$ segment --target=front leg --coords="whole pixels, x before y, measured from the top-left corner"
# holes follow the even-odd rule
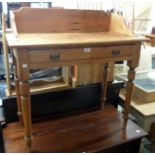
[[[132,54],[133,58],[132,60],[128,60],[127,62],[128,68],[129,66],[128,77],[127,76],[128,80],[126,86],[126,95],[124,109],[124,117],[123,128],[125,129],[127,124],[128,116],[130,110],[130,106],[132,94],[132,92],[134,84],[133,82],[135,78],[135,73],[136,75],[135,69],[138,65],[139,63],[141,47],[141,43],[137,43],[139,44],[135,44],[133,47],[133,49]]]
[[[101,93],[102,91],[101,97],[101,101],[103,107],[106,102],[106,96],[107,92],[108,80],[109,68],[108,63],[105,63],[104,65],[104,69],[102,79],[103,77],[102,84],[102,90]]]
[[[26,80],[21,80],[20,83],[21,100],[22,107],[23,117],[24,122],[25,136],[26,143],[29,150],[30,151],[31,151],[32,143],[31,122],[31,103],[29,91],[29,85],[28,80],[24,79]]]
[[[29,77],[29,70],[30,72],[29,65],[29,52],[27,50],[23,49],[20,49],[15,51],[17,56],[17,62],[18,74],[20,86],[20,98],[22,110],[23,121],[25,134],[25,138],[27,146],[29,150],[30,151],[31,151],[32,145],[32,140],[31,117],[31,103],[30,94]]]
[[[135,68],[134,68],[130,66],[129,65],[128,78],[127,76],[128,80],[126,86],[126,95],[124,109],[124,117],[123,128],[126,128],[127,123],[128,119],[128,115],[130,110],[130,105],[132,94],[133,87],[134,85],[133,81],[135,78]]]
[[[21,104],[20,93],[19,79],[17,69],[17,62],[15,61],[17,61],[14,55],[12,56],[13,58],[13,66],[14,76],[15,88],[16,92],[17,104],[18,109],[17,114],[19,118],[19,123],[20,121],[21,125],[23,125],[22,110]]]

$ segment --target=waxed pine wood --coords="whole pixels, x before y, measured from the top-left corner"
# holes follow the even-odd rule
[[[14,55],[12,56],[13,60],[12,58],[13,61],[13,64],[14,78],[16,92],[17,102],[18,112],[17,113],[19,117],[19,122],[20,120],[21,124],[23,124],[22,111],[22,109],[20,97],[20,90],[19,79],[18,75],[17,71],[18,73],[17,68],[17,63],[15,59],[16,59]]]
[[[29,83],[29,73],[30,69],[47,68],[57,66],[77,66],[74,73],[75,77],[75,85],[78,80],[78,65],[89,64],[107,64],[105,67],[105,71],[102,78],[104,83],[102,98],[105,104],[106,89],[109,73],[108,68],[108,63],[119,61],[126,60],[129,67],[125,106],[124,119],[122,129],[126,130],[132,92],[135,69],[138,65],[139,61],[140,49],[141,42],[146,38],[133,36],[126,27],[124,22],[123,17],[107,14],[102,11],[97,11],[54,9],[44,9],[24,8],[18,11],[12,12],[11,16],[13,33],[5,35],[10,48],[14,49],[13,53],[15,56],[17,64],[17,70],[20,86],[20,95],[24,122],[25,138],[27,145],[29,151],[33,150],[31,120],[31,105]],[[87,76],[89,77],[94,70],[88,66],[90,72]],[[67,70],[68,74],[69,70]]]
[[[19,69],[18,68],[19,82],[20,80],[19,84],[20,88],[19,88],[20,93],[20,97],[22,110],[23,121],[24,125],[25,133],[26,136],[25,137],[26,145],[28,146],[28,150],[30,153],[32,146],[32,137],[31,116],[31,104],[30,93],[29,78],[29,71],[30,73],[29,66],[29,58],[28,51],[23,49],[24,50],[20,50],[20,54],[17,57],[17,59],[20,59],[21,61],[18,60],[17,66]]]
[[[38,9],[34,8],[30,9],[25,7],[22,11],[20,10],[14,12],[14,16],[15,16],[14,20],[12,24],[16,24],[15,26],[18,34],[19,33],[42,33],[63,32],[82,32],[102,31],[109,32],[110,16],[103,11],[95,11],[77,10],[77,11],[69,9],[68,10],[60,9]],[[35,26],[33,23],[35,20]],[[55,19],[53,20],[51,22],[51,19]],[[35,14],[32,12],[36,12]]]

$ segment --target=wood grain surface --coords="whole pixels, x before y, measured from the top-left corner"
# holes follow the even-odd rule
[[[8,43],[10,47],[30,47],[28,46],[37,47],[49,46],[52,47],[57,46],[60,48],[66,46],[71,46],[82,45],[86,47],[88,46],[101,45],[103,46],[104,45],[119,44],[127,44],[139,42],[146,39],[143,37],[137,37],[125,35],[117,33],[107,32],[98,32],[84,33],[78,32],[80,33],[21,33],[16,36],[16,35],[12,33],[6,34],[6,36]]]
[[[145,132],[132,122],[130,120],[125,130],[122,129],[123,125],[123,121],[122,116],[114,107],[110,106],[106,106],[104,109],[86,113],[78,115],[75,115],[68,117],[53,119],[45,121],[40,121],[32,124],[33,132],[33,141],[32,152],[95,152],[110,148],[128,142],[138,139],[147,135]],[[6,152],[27,152],[26,147],[23,138],[24,137],[23,128],[19,123],[10,123],[4,130],[4,138],[5,148]]]

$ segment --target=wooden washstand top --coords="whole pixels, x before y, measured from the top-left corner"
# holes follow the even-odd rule
[[[7,42],[10,47],[27,47],[31,46],[36,47],[44,46],[57,47],[64,47],[67,45],[73,46],[86,45],[92,46],[96,45],[97,46],[104,45],[121,43],[122,44],[138,42],[144,41],[146,39],[143,37],[135,37],[127,28],[124,22],[124,17],[111,14],[108,14],[103,11],[87,10],[80,10],[58,9],[49,9],[27,8],[22,8],[21,10],[12,12],[11,15],[12,33],[6,34]]]
[[[91,46],[97,45],[95,46],[103,45],[123,43],[126,44],[126,42],[132,43],[140,41],[144,39],[145,38],[139,37],[133,37],[116,33],[112,33],[108,32],[109,33],[101,32],[93,32],[91,33],[22,33],[17,36],[16,36],[13,34],[7,34],[7,39],[10,47],[27,47],[31,46],[35,47],[50,46],[64,47],[66,45],[74,46],[79,45],[86,45]]]

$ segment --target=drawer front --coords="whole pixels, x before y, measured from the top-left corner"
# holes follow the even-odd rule
[[[133,50],[133,46],[131,45],[128,45],[124,46],[110,46],[105,48],[105,50],[107,54],[108,58],[109,57],[111,56],[112,57],[119,57],[132,56]]]
[[[62,61],[67,61],[82,60],[93,59],[110,58],[115,58],[127,56],[132,56],[132,47],[131,45],[129,46],[114,46],[102,47],[88,48],[84,48],[66,49],[46,50],[40,50],[30,51],[30,62],[32,63],[45,62]]]

